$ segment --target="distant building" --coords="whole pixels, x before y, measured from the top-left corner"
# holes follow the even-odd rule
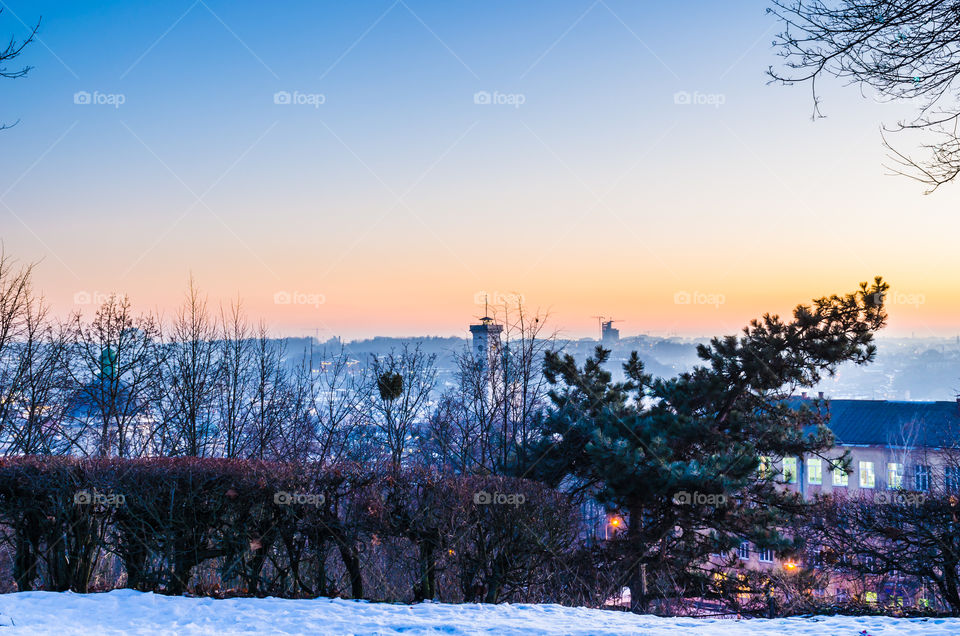
[[[849,452],[851,473],[847,473],[818,456],[790,457],[769,464],[782,473],[789,489],[797,491],[807,498],[831,494],[856,498],[866,496],[880,503],[905,493],[923,495],[931,491],[960,494],[960,471],[955,463],[960,436],[960,400],[919,402],[872,400],[834,399],[826,402],[829,419],[826,423],[834,435],[836,450]],[[878,576],[859,581],[840,575],[818,594],[844,599],[857,591],[870,603],[891,603],[921,606],[929,602],[930,592],[909,583]],[[809,545],[807,557],[781,563],[770,550],[760,551],[744,542],[737,554],[747,567],[766,569],[807,565],[819,570],[829,558],[824,548]],[[791,399],[792,406],[798,407],[809,399],[805,395]]]
[[[493,318],[485,316],[480,320],[480,324],[470,325],[469,329],[472,335],[472,349],[477,359],[485,365],[489,364],[490,357],[497,349],[503,329],[503,325],[495,324]]]
[[[158,451],[157,440],[152,433],[156,428],[157,422],[150,406],[140,389],[121,378],[118,373],[118,353],[110,347],[102,349],[99,361],[99,370],[92,379],[73,390],[67,401],[62,413],[59,427],[77,448],[70,450],[71,454],[97,455],[103,453],[110,455],[119,454],[120,433],[123,432],[124,454],[156,455]],[[118,423],[124,428],[118,429]]]
[[[827,425],[834,434],[836,447],[850,452],[853,472],[845,481],[840,475],[834,481],[832,467],[819,457],[798,458],[794,479],[796,489],[806,496],[840,491],[855,494],[861,491],[904,490],[927,491],[935,481],[944,480],[943,486],[950,491],[960,491],[956,485],[946,479],[942,458],[943,452],[957,447],[960,442],[960,401],[906,402],[902,401],[834,399],[828,402],[829,419]],[[803,397],[794,399],[797,406],[805,401]]]
[[[878,503],[889,502],[894,497],[926,496],[930,492],[960,495],[960,469],[957,462],[960,451],[960,401],[913,402],[876,400],[836,399],[824,401],[826,424],[833,433],[836,455],[846,451],[850,457],[849,473],[818,456],[771,458],[762,456],[760,465],[781,475],[787,489],[798,492],[807,500],[822,495],[871,498]],[[765,571],[789,571],[803,567],[831,574],[810,591],[814,596],[843,602],[854,597],[871,604],[921,607],[930,607],[934,593],[908,577],[877,575],[862,577],[837,567],[837,557],[826,546],[808,545],[804,554],[781,559],[770,549],[762,549],[748,541],[744,541],[731,554],[713,555],[712,563],[725,568],[734,555],[743,569]],[[604,541],[621,528],[625,520],[589,499],[581,508],[587,540]],[[805,393],[789,400],[791,407],[813,406]]]
[[[620,331],[613,327],[614,320],[603,321],[601,324],[601,341],[603,345],[610,346],[616,345],[619,341],[620,337]]]

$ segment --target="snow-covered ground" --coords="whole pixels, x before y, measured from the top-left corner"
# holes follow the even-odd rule
[[[829,617],[752,620],[668,619],[617,612],[546,605],[458,605],[429,603],[410,606],[337,600],[227,599],[169,597],[121,590],[100,594],[83,595],[68,593],[32,592],[0,595],[0,635],[13,634],[178,634],[406,634],[519,634],[533,636],[544,634],[673,636],[680,635],[760,636],[805,635],[856,636],[960,635],[960,619],[897,619],[882,617]]]

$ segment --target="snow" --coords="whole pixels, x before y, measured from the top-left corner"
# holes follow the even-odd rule
[[[118,589],[108,593],[83,595],[70,593],[28,592],[0,595],[0,634],[54,634],[61,636],[76,634],[327,634],[405,634],[462,635],[472,634],[537,636],[547,634],[598,635],[603,634],[656,636],[679,635],[733,636],[737,635],[772,636],[776,635],[885,636],[931,635],[956,636],[960,633],[960,619],[898,619],[886,617],[827,617],[741,620],[665,618],[583,608],[569,608],[556,605],[504,604],[498,605],[425,603],[416,605],[383,604],[337,599],[292,600],[278,599],[225,599],[171,597]]]

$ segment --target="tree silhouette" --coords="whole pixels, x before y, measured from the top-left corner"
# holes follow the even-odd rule
[[[0,49],[0,78],[12,79],[23,78],[33,68],[29,66],[23,66],[12,69],[8,67],[9,63],[19,57],[24,50],[26,46],[33,42],[40,27],[40,20],[32,29],[28,37],[20,42],[12,35],[5,48]],[[12,124],[0,124],[0,130],[8,129],[20,121],[18,120]],[[0,7],[0,15],[4,12]]]
[[[813,96],[813,117],[821,117],[817,81],[824,75],[840,78],[876,92],[876,99],[883,101],[905,100],[916,102],[919,108],[915,117],[884,128],[884,132],[918,130],[929,132],[932,142],[921,146],[927,157],[916,159],[894,148],[882,133],[883,143],[890,152],[890,169],[895,173],[911,177],[929,186],[928,193],[955,179],[960,172],[960,133],[957,127],[960,116],[960,88],[956,82],[960,71],[960,3],[949,0],[839,0],[831,2],[800,0],[772,0],[771,11],[785,26],[773,43],[784,60],[782,68],[767,71],[773,80],[784,84],[809,83]]]

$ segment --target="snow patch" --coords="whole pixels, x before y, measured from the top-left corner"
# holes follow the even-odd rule
[[[556,605],[510,604],[493,605],[429,603],[406,605],[322,598],[306,600],[240,598],[222,600],[165,596],[128,590],[117,590],[100,594],[29,592],[0,595],[0,636],[16,634],[54,634],[61,636],[77,634],[176,634],[181,635],[278,634],[396,635],[400,634],[503,635],[536,636],[558,634],[582,636],[640,634],[644,636],[739,636],[825,635],[838,636],[957,636],[960,632],[960,619],[898,619],[887,617],[825,617],[741,620],[666,618],[584,608],[572,608]]]

